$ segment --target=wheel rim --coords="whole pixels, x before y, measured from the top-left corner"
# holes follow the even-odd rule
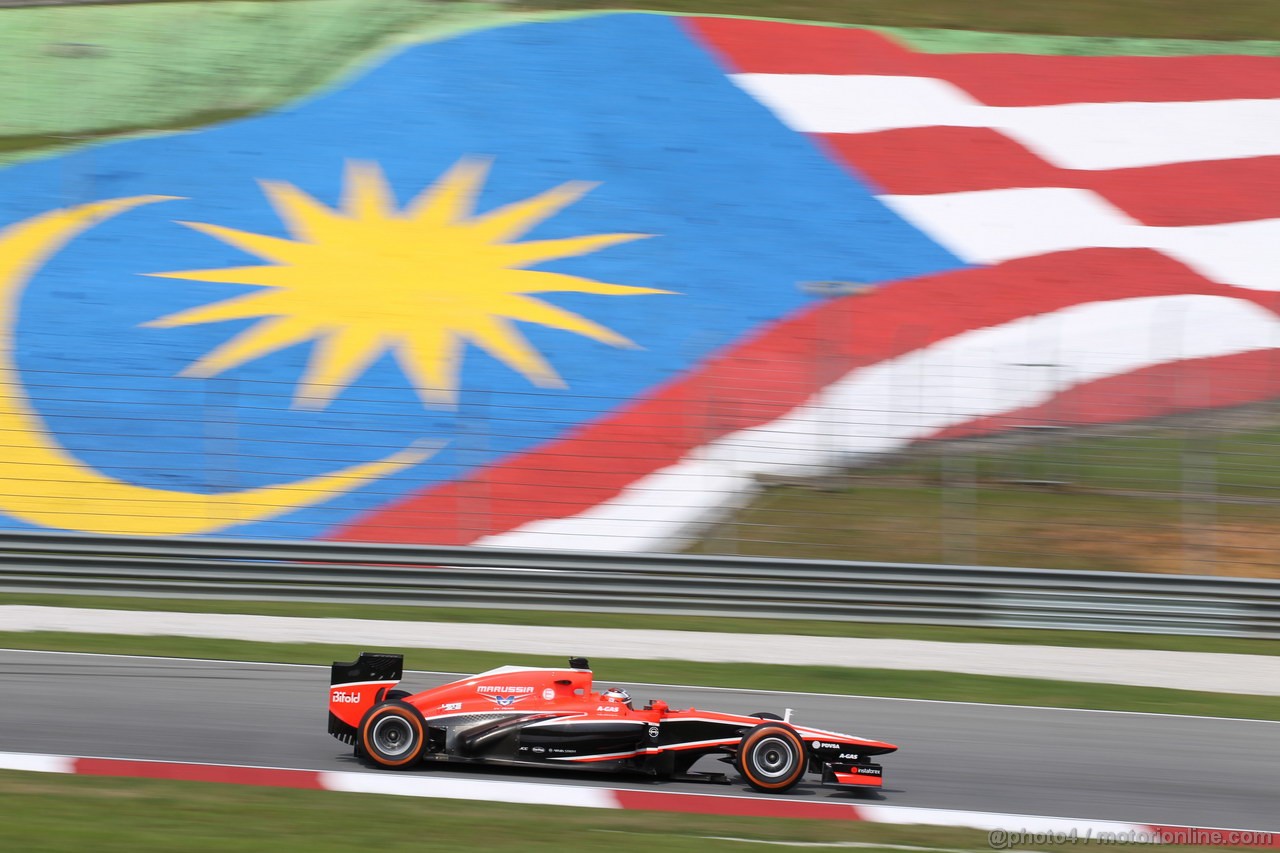
[[[787,776],[795,766],[795,753],[793,745],[784,739],[777,737],[769,737],[760,741],[753,750],[753,763],[758,774],[769,779],[775,779]]]
[[[385,755],[394,757],[402,755],[410,750],[414,744],[414,732],[409,722],[401,717],[392,715],[386,715],[375,722],[372,733],[372,741],[377,750]]]

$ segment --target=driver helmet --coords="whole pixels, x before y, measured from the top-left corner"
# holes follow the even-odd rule
[[[605,701],[627,704],[631,702],[630,694],[626,691],[617,687],[611,687],[605,691],[601,695]]]

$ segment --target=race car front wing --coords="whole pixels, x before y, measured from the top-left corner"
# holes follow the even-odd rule
[[[883,784],[883,771],[881,765],[867,762],[849,763],[836,762],[823,764],[821,778],[822,783],[861,788],[880,788]]]

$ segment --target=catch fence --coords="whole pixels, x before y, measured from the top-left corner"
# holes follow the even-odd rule
[[[0,534],[0,592],[371,604],[649,614],[657,616],[745,617],[1118,631],[1280,639],[1280,581],[951,566],[794,561],[678,555],[641,555],[207,539],[158,540],[143,538]]]

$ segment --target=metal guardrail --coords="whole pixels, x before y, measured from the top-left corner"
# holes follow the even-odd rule
[[[0,534],[0,592],[293,601],[833,620],[1068,629],[1271,638],[1280,638],[1280,581],[1242,578],[705,556],[533,551],[299,541],[126,538],[18,532]]]

